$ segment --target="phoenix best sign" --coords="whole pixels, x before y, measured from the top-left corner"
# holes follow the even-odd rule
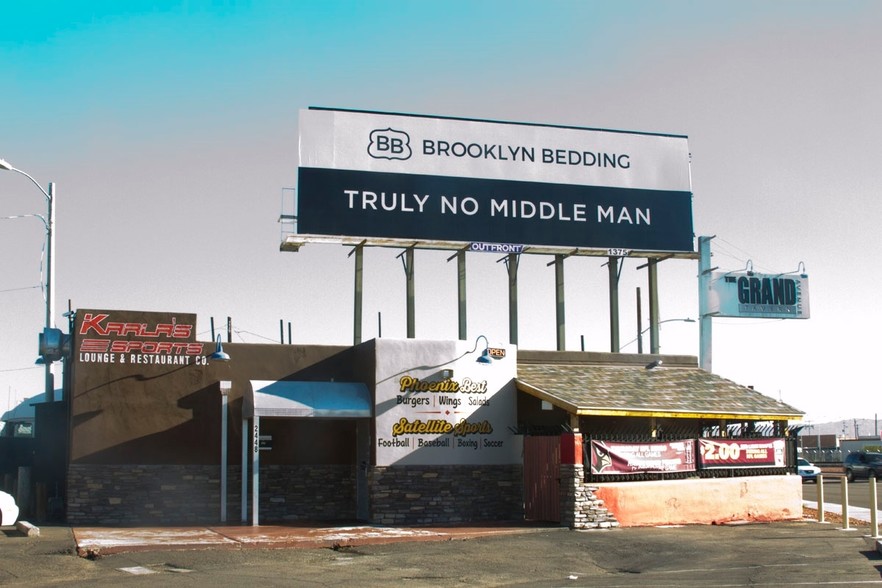
[[[493,359],[490,364],[476,363],[483,350],[466,342],[427,341],[423,342],[377,339],[377,381],[375,393],[375,448],[377,465],[513,464],[521,462],[522,438],[512,433],[517,424],[515,382],[516,350],[512,345],[487,350]]]
[[[693,251],[693,237],[689,156],[686,137],[457,119],[317,109],[300,112],[300,164],[298,178],[298,231],[307,234],[470,242],[522,243],[527,245],[634,249],[652,251]]]

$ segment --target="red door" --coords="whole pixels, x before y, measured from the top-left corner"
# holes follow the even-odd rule
[[[560,436],[525,436],[524,441],[524,475],[525,497],[525,516],[526,520],[560,523]]]

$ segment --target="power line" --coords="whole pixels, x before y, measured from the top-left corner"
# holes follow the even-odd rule
[[[740,257],[734,253],[725,251],[726,247],[714,247],[715,253],[717,253],[732,258],[746,265],[747,261],[753,261],[756,267],[771,274],[772,270],[758,264],[754,261],[758,258],[747,251],[728,241],[721,237],[717,236],[716,238],[738,252],[747,257]]]
[[[33,289],[38,289],[43,287],[40,285],[34,285],[36,286],[31,286],[14,288],[2,290],[0,290],[0,293],[4,293],[18,291]]]
[[[35,369],[44,369],[40,366],[35,365],[35,366],[24,367],[20,368],[0,369],[0,373],[23,371]]]

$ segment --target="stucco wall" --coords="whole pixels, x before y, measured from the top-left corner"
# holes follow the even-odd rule
[[[595,495],[615,517],[621,526],[642,526],[676,524],[707,524],[737,521],[767,521],[800,519],[802,515],[802,482],[800,476],[764,476],[729,478],[607,483],[598,483]]]

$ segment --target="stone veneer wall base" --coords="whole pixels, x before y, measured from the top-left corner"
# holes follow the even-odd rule
[[[522,521],[524,517],[523,484],[523,468],[520,464],[504,465],[376,466],[369,472],[371,519],[374,524],[398,525],[457,524],[475,522]]]
[[[217,524],[220,520],[220,465],[113,465],[69,464],[67,485],[67,523],[76,525],[195,524]],[[355,519],[355,465],[323,465],[281,466],[265,465],[260,467],[260,523],[300,520],[334,521]],[[240,467],[228,468],[227,501],[227,522],[241,522],[241,480]]]
[[[615,516],[604,507],[604,502],[595,496],[597,488],[587,485],[584,481],[584,467],[580,464],[560,464],[560,478],[561,524],[574,529],[614,528],[619,526]]]

